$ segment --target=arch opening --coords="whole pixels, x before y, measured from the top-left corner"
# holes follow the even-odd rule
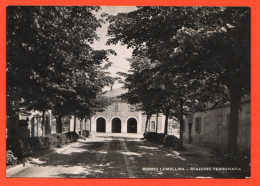
[[[112,133],[121,133],[121,120],[118,118],[114,118],[112,121]]]
[[[105,119],[100,117],[100,119],[99,117],[96,121],[96,132],[105,132],[106,130],[106,123]]]
[[[127,121],[127,133],[137,133],[137,120],[134,118],[129,118]]]

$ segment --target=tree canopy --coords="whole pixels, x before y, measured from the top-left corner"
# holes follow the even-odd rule
[[[161,84],[171,81],[171,84],[177,92],[171,89],[171,93],[175,95],[177,99],[183,100],[182,107],[185,108],[185,103],[195,111],[200,111],[206,109],[208,105],[218,106],[230,100],[231,108],[230,115],[229,142],[229,151],[236,151],[237,131],[239,102],[243,96],[250,93],[250,8],[243,7],[137,7],[137,10],[129,13],[122,13],[115,16],[108,16],[107,20],[111,23],[109,27],[108,33],[111,37],[107,44],[115,44],[119,42],[126,45],[134,49],[133,55],[138,56],[143,50],[147,51],[146,56],[153,62],[158,62],[161,64],[158,70],[161,74],[159,77]],[[164,75],[169,78],[163,78]]]
[[[16,7],[11,6],[7,8],[7,99],[9,104],[13,101],[18,101],[23,98],[31,109],[44,110],[52,108],[55,115],[60,117],[73,114],[78,114],[82,117],[89,116],[96,105],[100,109],[98,96],[101,92],[103,87],[110,84],[112,79],[104,70],[112,64],[108,60],[108,54],[116,54],[111,50],[94,50],[91,46],[94,40],[98,39],[96,32],[97,28],[101,27],[102,19],[97,19],[93,13],[100,10],[100,7],[43,7],[39,6],[35,7]]]

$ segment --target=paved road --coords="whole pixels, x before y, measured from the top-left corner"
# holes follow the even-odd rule
[[[213,178],[223,177],[222,172],[211,170],[214,169],[207,164],[209,160],[192,153],[186,152],[179,155],[179,152],[167,149],[138,138],[114,136],[99,136],[75,143],[61,152],[55,153],[39,158],[32,159],[30,163],[27,163],[24,169],[11,175],[6,175],[9,177],[38,177],[89,178],[184,178],[207,177],[215,177]]]

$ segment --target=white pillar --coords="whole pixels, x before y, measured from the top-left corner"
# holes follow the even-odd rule
[[[112,125],[110,120],[108,118],[106,121],[106,133],[112,133],[112,126],[110,125]]]
[[[160,133],[164,133],[165,124],[164,126],[165,122],[165,117],[166,116],[162,115],[162,121],[161,125],[162,123],[161,131],[160,132],[158,131]]]
[[[121,125],[121,133],[127,133],[127,123],[126,122],[122,122]]]
[[[138,113],[138,119],[137,128],[137,132],[138,134],[142,134],[142,115],[140,111]]]
[[[73,115],[70,119],[70,131],[73,131],[74,129],[74,117]]]
[[[89,132],[93,132],[96,133],[96,122],[94,118],[94,115],[91,119],[91,131]]]

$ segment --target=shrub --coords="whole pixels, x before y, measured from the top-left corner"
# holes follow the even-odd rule
[[[52,134],[49,134],[44,137],[47,141],[46,143],[48,144],[48,149],[53,149],[53,148],[58,146],[59,142],[56,136]]]
[[[179,148],[181,147],[181,144],[179,138],[175,137],[177,136],[171,135],[165,135],[163,142],[164,145],[168,147],[172,147]]]
[[[30,143],[31,142],[29,138],[21,138],[16,140],[15,139],[14,148],[12,149],[15,155],[20,159],[27,157],[33,154],[33,150]]]
[[[17,156],[16,158],[11,150],[7,150],[6,155],[6,165],[16,165],[17,163]]]
[[[147,136],[148,132],[144,132],[143,135],[146,140],[147,138]]]
[[[229,166],[245,167],[249,165],[250,163],[250,149],[246,148],[241,148],[243,149],[239,149],[236,153],[232,153],[224,152],[218,149],[213,149],[211,153],[212,153],[212,157],[220,162],[222,165]]]
[[[146,135],[146,139],[149,141],[156,141],[157,138],[157,134],[159,133],[153,132],[148,132]]]
[[[68,133],[64,133],[70,141],[71,142],[76,142],[78,140],[79,136],[76,132],[66,132]]]
[[[14,138],[7,138],[6,145],[7,151],[10,150],[13,154],[15,156],[20,160],[21,160],[26,157],[33,155],[34,153],[55,148],[56,147],[60,147],[65,144],[71,141],[72,142],[76,142],[79,137],[79,135],[75,132],[70,132],[65,134],[63,133],[50,134],[45,136],[37,137]],[[11,154],[10,156],[8,155],[9,159],[7,160],[9,161]]]
[[[90,133],[88,130],[83,130],[82,133],[83,136],[88,137],[89,137]]]
[[[61,146],[67,143],[69,143],[69,139],[66,134],[62,133],[54,133],[56,134],[52,134],[57,140],[57,146]]]
[[[164,140],[165,134],[163,133],[157,133],[156,140],[157,143],[162,144]]]
[[[234,172],[234,176],[237,177],[245,178],[246,176],[249,177],[250,177],[250,149],[248,148],[244,148],[240,149],[235,153],[224,152],[218,149],[213,149],[211,153],[212,153],[212,158],[216,159],[222,166],[229,167],[237,167],[241,168],[241,172]]]

